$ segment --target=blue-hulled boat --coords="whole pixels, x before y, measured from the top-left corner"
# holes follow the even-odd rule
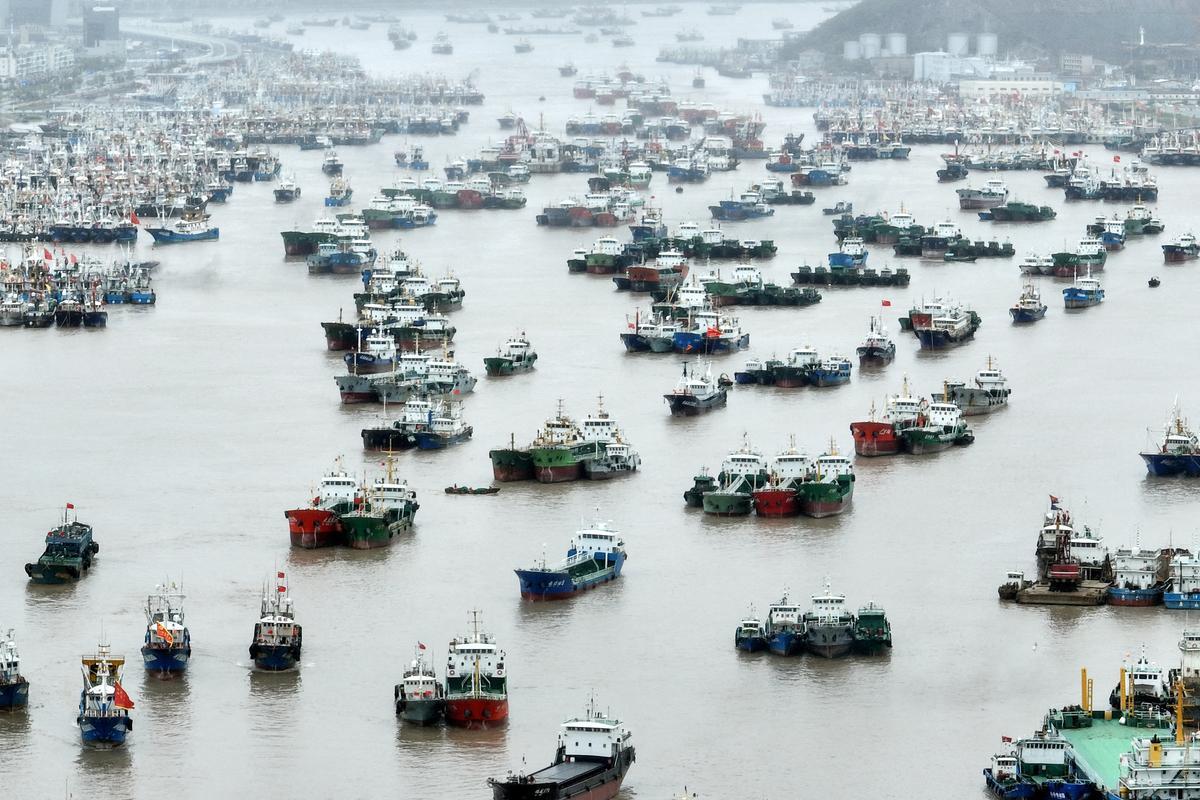
[[[84,685],[80,698],[79,713],[77,720],[83,741],[88,744],[115,746],[123,745],[127,735],[133,726],[129,713],[135,705],[120,684],[121,673],[125,661],[124,657],[111,655],[109,645],[101,643],[94,655],[86,655],[81,659]]]
[[[218,203],[225,203],[233,191],[233,185],[222,181],[215,181],[206,185],[206,191],[209,202]]]
[[[824,357],[816,364],[811,367],[808,374],[808,380],[811,386],[824,387],[839,385],[849,382],[851,375],[852,365],[849,359],[839,356]]]
[[[983,769],[983,773],[988,790],[994,795],[1002,800],[1031,800],[1039,795],[1041,788],[1037,783],[1030,779],[1020,775],[1018,759],[1011,749],[1008,753],[993,755],[991,767]]]
[[[211,240],[219,239],[219,228],[210,224],[210,215],[197,211],[192,213],[186,214],[168,225],[160,227],[149,227],[145,230],[153,237],[155,243],[164,244]]]
[[[749,346],[750,339],[749,334],[741,329],[739,321],[735,318],[718,316],[717,312],[701,311],[695,313],[672,334],[672,347],[675,352],[689,354],[704,354],[740,350]]]
[[[1200,555],[1189,555],[1184,551],[1171,560],[1171,581],[1163,596],[1163,604],[1169,609],[1200,609]]]
[[[144,643],[141,652],[146,669],[151,672],[172,673],[182,672],[187,669],[191,655],[190,634],[184,622],[183,595],[172,582],[169,586],[157,586],[154,594],[148,597],[146,606],[147,626]]]
[[[619,532],[609,527],[607,523],[597,521],[587,528],[578,532],[571,542],[565,559],[557,564],[547,565],[544,555],[540,563],[526,569],[515,569],[519,581],[521,597],[532,600],[549,600],[566,598],[619,577],[627,556]]]
[[[838,252],[828,254],[828,263],[830,267],[858,267],[865,266],[869,254],[861,237],[846,237],[840,244]]]
[[[1022,293],[1015,304],[1010,309],[1010,315],[1014,323],[1028,323],[1035,322],[1044,318],[1048,307],[1042,302],[1039,290],[1032,284],[1025,284]]]
[[[275,585],[264,587],[259,621],[255,625],[253,637],[249,652],[257,668],[266,671],[281,671],[290,669],[298,664],[301,655],[302,639],[302,626],[296,625],[293,604],[288,591],[285,573],[279,571]]]
[[[762,622],[754,614],[752,607],[749,616],[741,621],[736,629],[734,639],[736,648],[745,652],[758,652],[766,649],[767,642]]]
[[[1150,475],[1157,476],[1171,476],[1183,474],[1192,477],[1200,476],[1200,440],[1195,433],[1191,431],[1182,416],[1177,402],[1173,410],[1173,418],[1167,425],[1162,443],[1154,450],[1148,450],[1140,453]]]
[[[767,649],[774,654],[788,656],[800,654],[803,650],[807,627],[803,619],[803,609],[790,603],[786,590],[781,600],[771,605],[768,612],[765,629]]]
[[[417,447],[423,450],[443,449],[452,445],[470,440],[474,429],[463,421],[461,405],[442,402],[437,412],[430,411],[426,427],[416,433]]]
[[[0,635],[0,709],[9,709],[27,706],[28,701],[29,683],[20,673],[20,663],[18,650],[11,628],[6,635]]]
[[[1105,293],[1098,279],[1092,278],[1089,272],[1085,278],[1077,278],[1072,285],[1062,290],[1066,309],[1081,309],[1098,305],[1104,301]]]
[[[353,191],[348,181],[339,176],[334,179],[330,184],[329,193],[324,200],[325,207],[340,207],[349,205],[352,199]]]

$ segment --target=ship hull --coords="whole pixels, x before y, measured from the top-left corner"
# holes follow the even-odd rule
[[[1047,306],[1043,306],[1039,309],[1035,310],[1030,310],[1015,308],[1010,308],[1010,314],[1014,323],[1029,323],[1038,321],[1044,318],[1047,310]]]
[[[573,576],[567,572],[546,572],[534,570],[517,570],[521,597],[528,600],[539,601],[565,599],[614,580],[620,576],[624,558],[618,558],[611,566],[583,575]]]
[[[854,439],[856,455],[868,457],[896,454],[902,449],[902,440],[898,437],[893,425],[879,422],[853,422],[850,427]]]
[[[300,651],[298,647],[278,645],[251,645],[251,652],[255,667],[261,670],[275,672],[288,670],[294,668],[298,663]]]
[[[1125,606],[1142,607],[1158,605],[1163,602],[1163,588],[1160,586],[1147,589],[1127,589],[1115,587],[1109,587],[1107,597],[1107,604],[1115,606]]]
[[[983,770],[987,787],[990,793],[1002,800],[1031,800],[1039,795],[1040,788],[1037,783],[1022,781],[1017,782],[1005,781],[999,781],[993,777],[992,770],[988,768]]]
[[[402,700],[398,702],[397,714],[405,723],[426,726],[438,723],[442,718],[445,712],[445,701],[439,698],[435,699]]]
[[[804,650],[804,638],[791,631],[783,631],[770,635],[767,639],[767,649],[773,654],[785,656],[793,656],[802,654]]]
[[[531,457],[527,451],[507,450],[492,450],[489,455],[492,462],[494,479],[503,482],[532,480],[534,476],[534,466]]]
[[[534,476],[539,483],[550,483],[567,482],[579,480],[582,474],[582,465],[577,462],[572,464],[548,465],[534,465]]]
[[[1177,592],[1164,592],[1163,599],[1163,604],[1170,609],[1200,609],[1200,592],[1185,593]]]
[[[131,720],[127,717],[122,716],[112,717],[101,717],[84,715],[77,718],[83,742],[89,744],[119,746],[124,744],[128,733],[132,727]]]
[[[289,533],[292,546],[310,549],[341,544],[344,538],[344,530],[338,515],[325,509],[308,508],[286,511],[285,515],[289,523]]]
[[[810,500],[800,499],[800,511],[806,516],[814,518],[822,518],[841,514],[852,505],[852,497],[848,495],[840,500]]]
[[[487,698],[459,698],[446,700],[446,719],[448,723],[467,728],[484,728],[502,723],[508,718],[508,698],[499,699]]]
[[[29,682],[21,678],[21,680],[0,686],[0,708],[10,709],[24,707],[28,705],[29,687]]]
[[[727,398],[727,393],[723,390],[708,398],[700,398],[693,395],[667,394],[663,396],[668,403],[671,415],[697,415],[725,405]]]
[[[191,649],[190,645],[184,644],[177,646],[162,648],[142,647],[141,652],[146,670],[155,673],[177,673],[186,671],[190,660]]]
[[[761,652],[767,648],[767,642],[762,636],[746,637],[741,637],[735,636],[735,648],[741,651],[749,653]]]
[[[510,777],[506,780],[489,780],[493,800],[610,800],[620,793],[624,776],[635,759],[633,747],[627,747],[612,763],[607,760],[596,762],[596,766],[561,783],[554,780],[539,780],[540,770],[529,775],[525,782]],[[583,758],[578,761],[589,762],[592,758]]]
[[[45,565],[38,563],[29,563],[25,565],[25,569],[32,582],[38,584],[54,585],[77,581],[88,570],[86,565],[77,566],[71,565]]]
[[[411,525],[411,519],[388,522],[381,517],[371,516],[358,516],[352,514],[342,517],[342,523],[345,530],[345,544],[354,549],[376,549],[386,547],[392,544],[397,533],[408,529]]]
[[[1200,476],[1200,454],[1180,454],[1142,453],[1141,455],[1146,465],[1149,474],[1155,476],[1165,476],[1186,475],[1191,477]]]
[[[750,514],[754,506],[753,495],[748,492],[744,493],[732,493],[710,492],[703,495],[702,506],[705,513],[721,516],[742,516]]]
[[[760,516],[772,516],[781,517],[798,515],[801,511],[800,503],[795,489],[766,489],[753,492],[754,507],[756,514]]]

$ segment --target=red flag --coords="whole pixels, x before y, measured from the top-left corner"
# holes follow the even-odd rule
[[[418,642],[418,648],[423,651],[427,649],[425,644],[420,642]]]
[[[1118,163],[1122,160],[1121,159],[1119,155],[1114,155],[1113,157],[1113,161],[1114,163]]]
[[[890,307],[892,304],[890,300],[888,299],[883,299],[881,303],[882,307]]]
[[[51,261],[53,260],[53,255],[48,249],[44,248],[44,260]]]
[[[114,682],[114,697],[113,702],[116,707],[128,710],[134,709],[134,703],[127,693],[121,686],[119,682]]]
[[[69,259],[71,264],[73,265],[77,264],[77,259],[75,255],[71,254]]]
[[[74,504],[69,502],[67,503],[66,504],[66,508],[70,510],[75,508]]]
[[[1012,737],[1006,736],[1002,736],[1002,742],[1006,743],[1010,743],[1013,742]]]
[[[277,572],[277,576],[280,580],[281,579],[285,578],[285,573],[281,571]]]
[[[130,222],[135,225],[140,225],[140,220],[137,215],[135,211],[131,211]]]
[[[281,585],[277,587],[277,591],[281,593],[286,591],[286,587]]]

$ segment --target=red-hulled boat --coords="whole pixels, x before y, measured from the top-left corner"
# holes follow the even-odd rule
[[[508,716],[507,677],[504,652],[498,648],[493,637],[481,631],[477,611],[472,611],[472,633],[461,639],[453,639],[449,645],[446,679],[446,718],[449,723],[466,727],[489,727],[504,722]]]
[[[850,429],[854,439],[856,455],[871,457],[898,453],[902,448],[902,441],[899,431],[923,418],[928,404],[926,400],[912,397],[909,393],[907,379],[905,379],[901,394],[886,398],[886,409],[881,420],[875,420],[875,410],[873,404],[868,420],[851,423]]]
[[[796,488],[789,486],[785,488],[769,485],[760,489],[754,490],[753,495],[755,513],[760,516],[795,516],[800,514],[800,506]]]
[[[775,456],[771,463],[770,481],[767,485],[753,491],[755,513],[761,516],[795,516],[802,512],[797,488],[811,476],[812,460],[805,454],[796,449],[793,438],[788,447]]]
[[[309,507],[285,511],[292,545],[308,549],[336,545],[343,541],[344,535],[340,515],[353,509],[358,485],[353,475],[343,470],[340,457],[335,468],[324,475],[318,494],[313,498]]]

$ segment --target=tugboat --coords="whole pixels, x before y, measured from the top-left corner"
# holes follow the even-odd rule
[[[860,361],[860,366],[869,365],[885,365],[891,362],[895,356],[896,348],[880,318],[872,317],[868,334],[857,348],[856,353]]]
[[[1076,278],[1072,285],[1062,290],[1065,308],[1070,309],[1082,309],[1098,305],[1104,301],[1105,293],[1099,280],[1091,277],[1090,270],[1085,278]]]
[[[344,470],[339,456],[334,468],[323,476],[319,490],[308,507],[285,511],[292,545],[308,549],[335,545],[343,542],[344,532],[340,516],[353,510],[357,486],[354,476]]]
[[[1145,463],[1149,474],[1155,476],[1170,476],[1184,474],[1191,477],[1200,476],[1200,439],[1187,425],[1186,420],[1182,418],[1178,402],[1176,402],[1171,420],[1167,424],[1164,437],[1157,449],[1144,451],[1140,455]]]
[[[840,454],[832,443],[829,452],[817,457],[813,463],[813,469],[809,479],[797,486],[799,509],[802,514],[815,518],[821,518],[841,513],[850,507],[853,498],[855,477],[850,459]]]
[[[28,704],[29,683],[20,673],[20,663],[19,654],[13,634],[13,629],[9,629],[6,635],[0,636],[0,709],[9,709],[24,707]]]
[[[548,565],[544,555],[540,563],[528,568],[515,570],[519,580],[521,597],[528,600],[549,600],[566,598],[620,577],[627,554],[618,532],[603,522],[597,520],[588,528],[578,531],[571,542],[565,559],[557,564]]]
[[[1027,283],[1023,288],[1022,293],[1015,304],[1010,309],[1010,314],[1014,323],[1031,323],[1043,319],[1048,308],[1042,301],[1040,293],[1032,283]]]
[[[807,627],[805,635],[805,647],[811,653],[827,658],[833,658],[848,654],[854,645],[854,633],[855,617],[845,608],[845,595],[830,593],[830,583],[826,581],[824,594],[811,596],[811,610],[805,613],[802,619]]]
[[[592,702],[583,718],[572,718],[562,724],[555,758],[551,765],[531,773],[510,773],[503,779],[490,778],[488,783],[493,792],[493,800],[560,800],[594,798],[613,798],[619,793],[624,777],[635,760],[635,747],[630,743],[631,735],[620,720],[612,719],[597,710]]]
[[[415,649],[414,658],[404,673],[402,683],[396,685],[394,690],[396,714],[405,722],[423,726],[438,723],[445,713],[445,687],[437,678],[434,669],[424,661],[426,646],[418,641]]]
[[[302,626],[296,624],[293,604],[284,572],[278,572],[275,585],[269,588],[265,586],[261,606],[260,619],[255,625],[253,639],[248,651],[257,668],[266,671],[285,671],[299,664],[302,644]]]
[[[34,583],[47,584],[58,584],[76,580],[86,573],[99,549],[99,545],[93,539],[93,530],[91,526],[80,522],[74,516],[68,521],[68,514],[74,510],[74,504],[66,503],[62,524],[49,531],[45,538],[45,550],[36,563],[27,563],[24,570]]]
[[[190,634],[184,623],[183,600],[184,596],[172,582],[169,586],[157,586],[154,593],[148,597],[146,606],[147,629],[141,653],[147,670],[161,674],[182,672],[187,669],[191,655]]]
[[[496,356],[484,358],[485,372],[490,376],[502,376],[532,370],[536,363],[538,357],[526,335],[522,332],[519,336],[508,339],[502,347],[498,348]]]
[[[685,361],[681,377],[672,391],[663,395],[670,409],[671,415],[695,415],[725,405],[727,398],[727,389],[712,378],[711,364],[705,364],[705,373],[697,377],[695,369],[689,370]]]
[[[749,615],[741,620],[735,632],[734,642],[736,649],[752,653],[767,649],[767,638],[762,621],[755,616],[753,605],[751,607]]]
[[[355,500],[355,508],[339,517],[345,532],[346,544],[355,549],[374,549],[391,545],[396,535],[411,528],[416,513],[419,508],[414,491],[403,481],[397,481],[394,476],[394,459],[389,455],[386,461],[387,472],[385,477],[375,479],[372,484],[362,486]]]
[[[790,602],[788,596],[789,592],[785,589],[782,599],[770,606],[765,627],[766,645],[770,652],[778,655],[789,656],[798,655],[803,653],[807,630],[801,607]]]
[[[505,654],[497,646],[492,636],[480,630],[479,611],[471,611],[472,632],[462,639],[454,638],[450,643],[445,683],[446,717],[449,723],[469,728],[481,728],[504,722],[508,716],[507,675],[504,662]]]
[[[276,202],[284,203],[291,202],[301,197],[301,189],[293,177],[288,177],[283,179],[277,187],[273,191]]]
[[[133,727],[129,713],[134,707],[134,703],[120,684],[122,670],[125,660],[123,656],[111,655],[109,644],[100,643],[95,654],[82,656],[83,689],[81,693],[77,723],[84,743],[114,747],[124,744],[127,734]]]

